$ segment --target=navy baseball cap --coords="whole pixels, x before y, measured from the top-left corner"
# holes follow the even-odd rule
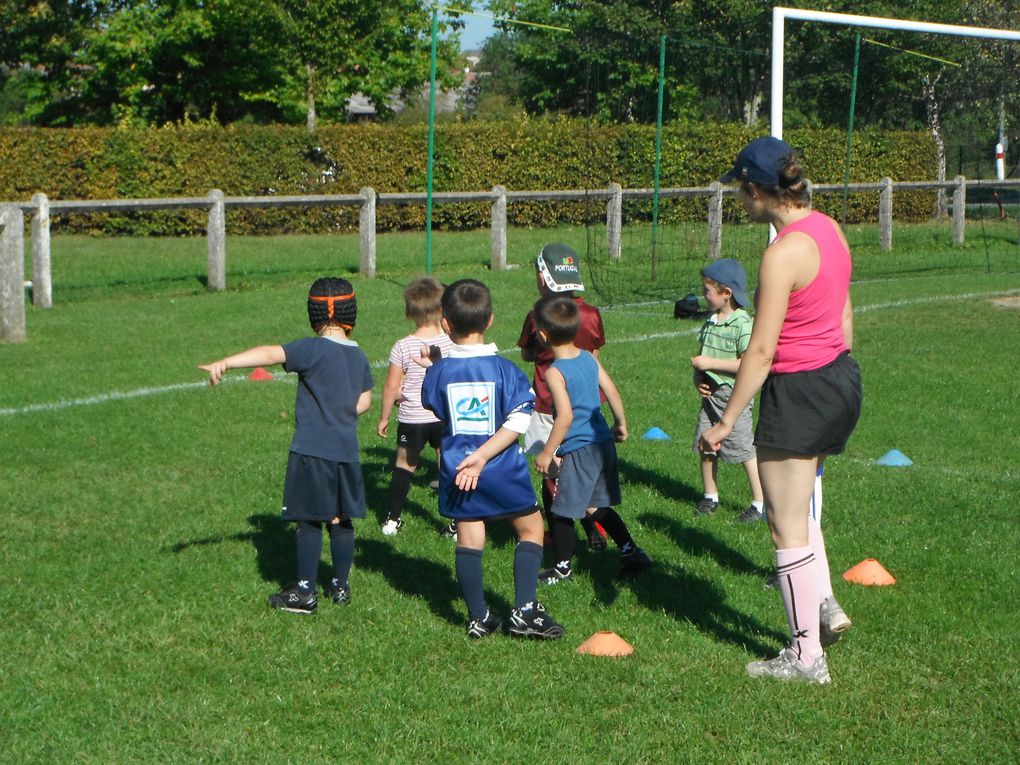
[[[780,185],[779,174],[784,160],[794,153],[792,147],[781,139],[769,136],[757,139],[746,145],[738,154],[733,169],[720,178],[720,182],[748,181],[762,185],[776,187]]]
[[[701,271],[701,275],[718,283],[728,288],[732,291],[734,301],[741,307],[749,305],[747,293],[747,276],[744,268],[737,260],[730,258],[723,258],[712,262]]]

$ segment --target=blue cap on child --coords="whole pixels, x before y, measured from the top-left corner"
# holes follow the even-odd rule
[[[747,276],[744,268],[737,260],[730,258],[723,258],[712,262],[701,271],[701,275],[716,282],[732,291],[734,301],[741,307],[747,306],[749,302],[747,294]]]

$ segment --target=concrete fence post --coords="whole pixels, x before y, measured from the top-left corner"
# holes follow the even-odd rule
[[[881,180],[882,188],[880,192],[878,217],[879,221],[880,246],[883,251],[891,251],[893,238],[893,183],[891,177],[883,177]]]
[[[32,303],[37,307],[47,309],[52,307],[51,252],[49,199],[44,193],[37,193],[30,199],[35,208],[31,222],[31,241],[33,261],[32,283]]]
[[[959,245],[963,244],[965,240],[965,218],[966,196],[966,182],[964,176],[958,175],[955,179],[956,186],[954,190],[952,199],[953,215],[954,244]]]
[[[213,189],[208,194],[209,205],[207,230],[208,269],[207,286],[208,290],[221,291],[226,288],[225,263],[226,259],[226,236],[224,194],[220,189]]]
[[[708,199],[708,257],[713,260],[718,259],[722,252],[723,204],[722,184],[716,180],[710,184],[711,194]]]
[[[501,271],[506,269],[507,265],[507,189],[501,185],[494,185],[491,191],[497,196],[491,206],[491,260],[490,265],[492,271]]]
[[[0,206],[0,288],[0,342],[20,342],[25,340],[26,334],[24,270],[24,216],[19,207],[12,205]]]
[[[622,254],[622,188],[620,184],[614,182],[609,184],[610,197],[607,206],[607,242],[609,259],[616,261],[620,259]]]
[[[376,219],[377,195],[372,187],[362,187],[359,193],[363,200],[360,206],[359,215],[360,260],[359,273],[368,278],[375,278],[376,272]]]

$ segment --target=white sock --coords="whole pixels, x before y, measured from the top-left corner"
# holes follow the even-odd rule
[[[764,503],[763,500],[752,500],[751,505],[759,512],[763,512]]]
[[[704,492],[704,498],[718,503],[719,497],[719,493],[710,493]]]

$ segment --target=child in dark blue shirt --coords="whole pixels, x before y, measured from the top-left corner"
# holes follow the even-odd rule
[[[563,629],[536,599],[537,579],[542,560],[543,526],[530,478],[528,463],[518,443],[519,436],[527,430],[535,398],[527,378],[513,363],[497,355],[495,344],[486,344],[484,335],[492,322],[492,302],[488,288],[477,280],[465,279],[446,287],[442,299],[443,327],[454,343],[448,358],[422,358],[422,366],[429,366],[422,387],[422,405],[444,421],[440,466],[439,511],[457,522],[456,572],[469,613],[468,636],[477,640],[500,630],[503,620],[488,607],[484,596],[482,560],[486,536],[486,521],[510,519],[518,538],[514,561],[515,605],[507,624],[510,635],[551,639],[562,637]]]
[[[317,609],[316,578],[322,547],[322,523],[328,524],[334,573],[326,593],[335,603],[350,603],[349,574],[354,558],[354,531],[352,519],[365,517],[366,509],[357,435],[357,418],[370,407],[373,379],[365,353],[349,337],[356,322],[357,306],[354,289],[345,278],[321,278],[312,285],[308,299],[308,318],[318,337],[299,339],[287,344],[256,347],[199,367],[209,373],[211,385],[217,384],[227,370],[281,364],[286,371],[298,373],[295,415],[296,424],[287,467],[282,511],[284,519],[297,523],[297,583],[269,597],[271,607],[294,613],[311,614]]]

